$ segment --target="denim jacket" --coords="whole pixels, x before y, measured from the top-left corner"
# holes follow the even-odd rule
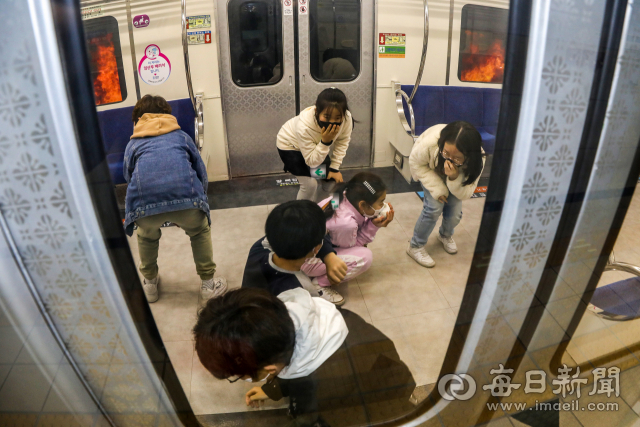
[[[134,129],[134,133],[125,150],[123,173],[128,185],[126,199],[125,231],[130,237],[133,233],[133,227],[136,220],[143,217],[181,210],[198,209],[204,212],[211,224],[207,194],[208,179],[205,166],[194,142],[186,133],[180,130],[175,117],[167,114],[145,114],[139,120]]]

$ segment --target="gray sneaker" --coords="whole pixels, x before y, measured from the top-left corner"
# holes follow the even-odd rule
[[[221,277],[214,278],[207,280],[202,280],[201,285],[201,300],[204,305],[209,299],[218,297],[224,294],[227,290],[228,285],[226,279]]]
[[[426,251],[425,247],[414,248],[409,245],[406,251],[409,256],[413,259],[419,264],[427,268],[431,268],[435,266],[435,261],[431,257]]]
[[[143,282],[143,289],[148,303],[152,303],[156,302],[159,298],[159,294],[158,287],[160,279],[159,274],[155,279],[150,280],[144,279]]]

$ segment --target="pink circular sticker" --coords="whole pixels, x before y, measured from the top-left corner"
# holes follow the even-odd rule
[[[152,85],[158,85],[164,83],[169,78],[171,71],[171,65],[169,60],[165,55],[161,53],[160,48],[154,44],[150,44],[145,49],[145,54],[139,63],[138,72],[141,79],[146,83]]]

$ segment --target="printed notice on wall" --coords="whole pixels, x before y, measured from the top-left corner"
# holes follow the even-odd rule
[[[311,0],[298,0],[299,12],[300,15],[307,15],[308,13],[309,1]]]
[[[103,14],[102,10],[100,6],[96,6],[98,7],[89,7],[81,8],[81,19],[85,20],[90,18],[102,16]]]
[[[379,58],[405,58],[406,38],[406,34],[400,33],[380,33],[378,41],[378,50]]]
[[[283,11],[285,16],[293,16],[293,1],[295,0],[283,0]]]
[[[158,85],[164,83],[169,78],[171,71],[171,65],[169,60],[165,55],[161,53],[160,48],[154,44],[150,44],[145,49],[145,54],[139,63],[138,70],[141,80],[150,85]]]
[[[187,29],[207,28],[211,28],[211,15],[199,15],[197,16],[191,16],[187,17]]]
[[[188,45],[205,44],[211,44],[211,31],[198,31],[196,32],[188,32]]]

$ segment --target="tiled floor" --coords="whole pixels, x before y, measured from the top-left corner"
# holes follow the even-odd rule
[[[432,270],[416,265],[406,254],[405,249],[422,206],[420,198],[414,192],[389,194],[387,199],[394,207],[397,219],[386,228],[379,231],[374,242],[369,245],[374,255],[374,265],[369,271],[351,282],[341,285],[336,289],[348,299],[344,307],[358,314],[378,328],[393,340],[401,357],[410,368],[418,385],[435,383],[448,344],[462,296],[476,239],[465,229],[466,224],[473,230],[479,221],[484,203],[482,198],[464,201],[464,218],[455,235],[461,253],[454,256],[445,253],[438,241],[433,236],[426,246],[438,264]],[[199,280],[196,274],[188,237],[178,227],[163,228],[159,257],[161,298],[151,308],[168,351],[196,414],[211,414],[247,411],[242,397],[252,384],[238,382],[232,385],[215,379],[203,368],[194,352],[191,329],[195,321],[199,296],[198,288]],[[227,278],[232,289],[240,286],[245,262],[251,245],[263,235],[264,223],[274,204],[212,211],[212,236],[215,261],[218,267],[217,274]],[[135,236],[130,241],[133,254],[137,260],[137,242]],[[269,408],[285,407],[282,402],[273,404]]]
[[[459,248],[457,256],[445,253],[433,232],[426,248],[437,263],[433,269],[421,268],[406,255],[405,250],[416,220],[421,210],[422,202],[414,192],[390,194],[387,199],[394,207],[397,219],[386,229],[380,230],[370,248],[374,254],[374,264],[368,272],[336,289],[348,299],[344,307],[355,312],[374,325],[393,340],[402,359],[410,368],[418,386],[436,382],[450,338],[464,291],[484,204],[484,198],[463,201],[463,219],[454,236]],[[151,308],[172,361],[196,415],[242,412],[247,410],[242,397],[253,384],[241,382],[232,384],[214,379],[200,363],[194,351],[191,330],[195,321],[199,295],[199,279],[196,274],[188,238],[178,227],[163,228],[159,259],[161,282],[160,287],[161,297]],[[274,204],[212,211],[212,237],[214,248],[214,259],[218,266],[218,274],[227,277],[231,289],[239,287],[245,262],[250,246],[263,235],[264,223]],[[626,344],[637,341],[640,321],[628,322],[617,330],[616,336],[606,327],[608,323],[587,312],[568,351],[577,362],[591,358],[599,347],[588,344],[593,335],[604,328],[610,338]],[[618,260],[640,265],[640,249],[636,246],[640,239],[640,222],[637,214],[640,210],[640,198],[635,198],[615,249]],[[284,402],[271,402],[266,409],[285,408]],[[133,255],[137,259],[137,243],[135,237],[130,239]],[[607,280],[618,280],[618,276],[612,275]]]

